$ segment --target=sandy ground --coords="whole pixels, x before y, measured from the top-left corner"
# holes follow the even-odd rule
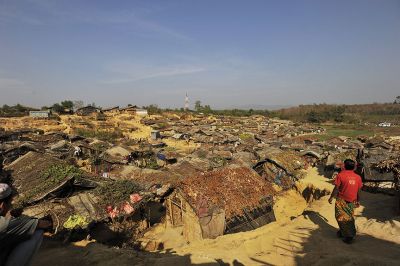
[[[164,237],[168,236],[172,241],[165,239],[166,251],[158,253],[152,253],[117,250],[96,244],[91,244],[84,248],[70,245],[64,245],[47,240],[34,261],[33,265],[138,265],[186,265],[190,264],[207,265],[399,265],[400,253],[400,216],[394,216],[394,197],[378,194],[362,193],[361,197],[362,205],[356,212],[356,221],[358,232],[358,236],[352,245],[345,244],[336,237],[337,226],[334,216],[334,206],[328,203],[328,195],[308,203],[297,192],[291,191],[282,194],[277,200],[275,208],[277,221],[252,231],[222,236],[213,240],[205,240],[184,245],[176,232],[164,232]],[[331,190],[332,186],[327,179],[319,175],[316,169],[310,169],[306,177],[302,182],[303,187],[313,186],[321,190]]]

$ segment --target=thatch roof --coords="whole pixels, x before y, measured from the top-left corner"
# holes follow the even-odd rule
[[[57,191],[61,189],[72,181],[75,176],[69,171],[65,171],[65,176],[62,172],[56,176],[51,174],[45,174],[46,171],[54,167],[68,166],[65,162],[49,155],[35,152],[29,152],[16,160],[6,167],[6,170],[10,171],[13,185],[17,190],[19,194],[18,200],[28,204],[35,202],[42,199],[50,193]]]
[[[278,167],[284,170],[287,174],[291,175],[295,175],[297,170],[301,169],[303,165],[303,161],[304,161],[299,155],[294,152],[290,151],[275,150],[271,150],[271,152],[266,154],[264,159],[257,163],[254,167],[256,167],[262,164],[268,163],[272,163],[276,165]]]
[[[274,195],[275,191],[271,184],[264,181],[255,171],[248,167],[231,165],[231,166],[185,178],[178,186],[183,195],[196,210],[199,202],[206,201],[209,209],[214,207],[223,208],[227,219],[237,215],[242,215],[245,208],[251,209],[259,206],[262,199],[268,196]]]

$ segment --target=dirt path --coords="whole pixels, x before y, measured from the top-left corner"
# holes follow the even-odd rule
[[[319,200],[313,201],[307,208],[299,197],[293,201],[294,194],[291,192],[281,198],[277,210],[281,213],[277,216],[278,221],[252,231],[222,236],[213,240],[205,240],[185,245],[177,245],[169,249],[167,254],[143,253],[137,253],[112,249],[97,245],[81,248],[69,246],[48,246],[44,245],[33,265],[73,265],[77,264],[84,265],[94,264],[99,265],[126,265],[130,264],[143,265],[185,265],[189,264],[210,265],[274,265],[397,265],[400,258],[400,218],[393,215],[394,198],[386,195],[362,193],[362,206],[356,212],[356,220],[358,235],[355,242],[351,245],[344,244],[340,239],[336,238],[337,225],[334,216],[334,206],[327,202],[328,196],[323,197]],[[321,189],[331,189],[332,185],[314,169],[310,169],[302,185],[307,186],[311,183]]]
[[[304,203],[298,197],[296,205],[291,191],[287,197],[282,198],[278,204],[282,205],[281,210],[294,220],[282,219],[277,216],[278,222],[267,225],[251,232],[223,236],[215,240],[206,240],[176,249],[179,254],[189,254],[208,257],[232,263],[235,259],[245,265],[367,265],[397,265],[400,257],[400,217],[393,217],[394,198],[389,196],[366,193],[362,194],[362,206],[356,212],[356,222],[359,234],[354,244],[349,246],[343,243],[340,239],[336,238],[337,224],[334,217],[334,206],[327,202],[329,196],[323,197],[319,200],[313,202],[297,218],[293,219],[294,214],[298,213]],[[320,190],[333,188],[328,180],[318,174],[315,169],[310,169],[306,178],[302,182],[304,186],[311,184]]]

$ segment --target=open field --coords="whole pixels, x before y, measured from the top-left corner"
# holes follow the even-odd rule
[[[348,137],[354,139],[360,136],[371,137],[375,135],[396,136],[400,136],[400,127],[396,126],[388,127],[380,127],[373,125],[365,125],[363,126],[347,124],[321,124],[320,126],[326,130],[324,134],[311,135],[322,141],[328,140],[335,137],[342,136]]]

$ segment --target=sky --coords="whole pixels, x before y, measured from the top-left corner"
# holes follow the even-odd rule
[[[39,107],[64,100],[80,100],[106,107],[131,104],[142,105],[156,104],[162,107],[184,107],[185,93],[188,93],[192,109],[196,99],[215,108],[226,108],[256,106],[283,106],[318,103],[350,104],[355,103],[392,102],[400,93],[400,0],[337,0],[333,1],[307,0],[242,0],[139,1],[127,0],[0,0],[0,105],[18,103],[30,106]]]

